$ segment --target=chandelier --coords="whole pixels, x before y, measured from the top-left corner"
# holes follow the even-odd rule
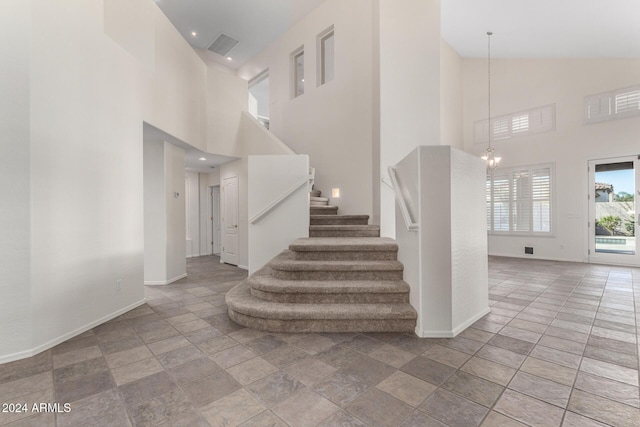
[[[487,170],[493,170],[497,168],[501,160],[501,157],[495,155],[495,150],[491,146],[492,129],[491,116],[491,47],[491,38],[492,32],[487,32],[488,40],[488,62],[487,60],[488,68],[488,141],[488,146],[481,157],[486,163]]]

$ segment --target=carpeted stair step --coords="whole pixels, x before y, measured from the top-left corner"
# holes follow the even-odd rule
[[[328,206],[329,204],[329,200],[328,198],[320,197],[310,197],[310,206]]]
[[[389,238],[369,237],[359,237],[355,238],[341,237],[315,237],[311,238],[299,238],[290,244],[289,249],[295,260],[397,260],[398,245],[394,240]]]
[[[321,195],[321,191],[315,189],[310,191],[310,196],[313,197],[320,197]]]
[[[227,292],[226,297],[229,317],[235,322],[250,328],[275,332],[413,332],[415,327],[417,315],[416,311],[408,303],[386,304],[314,304],[276,303],[262,300],[252,295],[248,278]]]
[[[310,215],[337,215],[338,207],[336,206],[310,206]]]
[[[355,280],[333,281],[293,281],[277,279],[271,276],[271,271],[270,267],[266,267],[251,276],[248,281],[251,288],[250,292],[253,296],[262,300],[280,303],[329,304],[372,304],[395,303],[409,303],[409,285],[405,282],[400,280],[392,281],[359,281]]]
[[[380,233],[380,227],[376,225],[311,225],[309,228],[309,237],[379,237]]]
[[[367,225],[369,220],[369,215],[310,215],[310,225]]]
[[[284,251],[267,264],[272,270],[273,277],[285,280],[403,280],[403,264],[396,260],[336,261],[332,260],[314,261],[296,260],[294,255],[288,251]]]

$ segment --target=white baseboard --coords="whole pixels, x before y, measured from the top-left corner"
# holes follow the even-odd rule
[[[241,265],[237,265],[237,267],[241,269],[248,270],[248,266]]]
[[[0,364],[14,361],[34,356],[59,344],[67,340],[83,333],[97,326],[121,315],[133,309],[142,305],[147,301],[143,298],[142,300],[100,318],[72,331],[55,338],[47,342],[37,346],[31,349],[7,355],[0,355]]]
[[[187,273],[184,273],[184,274],[177,276],[166,281],[144,281],[144,285],[149,286],[163,285],[167,285],[172,283],[183,278],[187,277]]]
[[[534,255],[507,254],[495,253],[489,253],[488,256],[502,257],[524,259],[530,259],[551,261],[570,262],[575,262],[582,263],[587,262],[583,259],[564,258],[542,257]]]
[[[450,330],[420,330],[419,327],[416,327],[415,332],[418,337],[425,338],[453,338],[477,321],[486,315],[490,313],[490,306],[485,309],[481,310],[481,311]]]

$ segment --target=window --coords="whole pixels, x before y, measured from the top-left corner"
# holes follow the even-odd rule
[[[487,229],[490,233],[503,234],[551,234],[553,230],[552,223],[553,165],[537,165],[529,167],[505,168],[496,169],[488,175],[486,187],[487,217]]]
[[[304,47],[301,47],[295,51],[291,54],[292,80],[292,98],[294,98],[304,94],[304,85],[305,81],[304,68]]]
[[[613,119],[630,117],[640,115],[640,86],[635,86],[626,88],[618,89],[613,91],[596,94],[585,97],[585,123],[596,123]]]
[[[544,132],[555,130],[555,104],[549,105],[529,110],[491,118],[491,141]],[[488,140],[488,120],[483,120],[475,122],[475,143],[486,143]]]
[[[334,33],[333,26],[330,27],[318,36],[317,50],[318,54],[318,87],[333,80],[334,76]]]

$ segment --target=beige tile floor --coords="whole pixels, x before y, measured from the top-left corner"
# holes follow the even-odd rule
[[[412,335],[391,333],[357,334],[273,334],[242,328],[227,319],[223,294],[246,276],[244,271],[220,263],[216,256],[188,260],[188,277],[170,286],[146,288],[147,304],[30,359],[0,365],[0,403],[69,402],[70,413],[0,413],[0,424],[14,426],[119,426],[142,425],[187,426],[523,426],[640,426],[640,404],[638,366],[638,330],[640,318],[640,269],[581,264],[500,258],[490,258],[490,287],[492,312],[454,339],[420,339]]]

